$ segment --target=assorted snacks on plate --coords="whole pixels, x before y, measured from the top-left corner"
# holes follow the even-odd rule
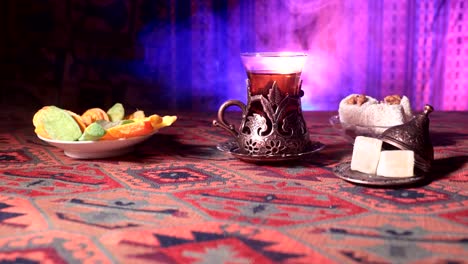
[[[138,110],[125,117],[125,107],[120,103],[117,103],[106,111],[100,108],[92,108],[87,110],[81,115],[75,113],[69,110],[60,108],[56,106],[45,106],[36,112],[33,118],[33,124],[35,128],[35,133],[43,138],[64,141],[85,141],[112,140],[136,137],[151,134],[164,127],[170,126],[177,120],[177,116],[161,116],[153,114],[147,117],[143,111]]]

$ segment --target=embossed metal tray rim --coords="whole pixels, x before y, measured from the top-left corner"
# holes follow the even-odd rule
[[[375,175],[363,173],[356,171],[352,171],[350,168],[350,162],[344,162],[339,164],[333,168],[333,172],[340,178],[347,181],[354,183],[366,185],[379,186],[395,186],[408,185],[416,183],[421,181],[425,178],[425,174],[419,170],[415,170],[415,176],[411,177],[399,178],[386,177]]]
[[[295,160],[309,155],[322,150],[325,146],[323,143],[315,141],[316,142],[311,142],[309,149],[301,153],[293,154],[269,155],[252,155],[246,154],[239,152],[239,148],[237,142],[233,141],[226,142],[217,144],[217,149],[223,152],[227,152],[239,159],[244,161],[253,162],[267,162],[284,161]]]

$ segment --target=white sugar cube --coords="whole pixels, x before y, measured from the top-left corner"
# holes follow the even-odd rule
[[[378,139],[362,136],[358,136],[355,140],[353,150],[351,164],[351,170],[357,171],[370,174],[376,174],[379,161],[382,144],[382,141]]]
[[[414,152],[409,150],[394,150],[390,151],[382,151],[380,155],[380,160],[377,169],[377,175],[381,176],[390,177],[412,177],[414,174]]]

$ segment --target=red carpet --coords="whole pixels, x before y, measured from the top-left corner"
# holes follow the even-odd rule
[[[103,160],[74,160],[64,155],[62,151],[39,140],[33,132],[32,124],[1,122],[0,145],[0,263],[308,263],[465,263],[468,258],[468,113],[436,113],[431,114],[431,134],[435,151],[434,167],[426,182],[402,188],[374,188],[352,184],[338,178],[332,173],[334,165],[350,159],[352,146],[341,138],[327,122],[332,113],[309,112],[305,115],[312,139],[326,144],[326,148],[300,161],[286,164],[257,165],[240,161],[216,149],[216,144],[230,139],[222,130],[210,126],[215,114],[196,115],[178,114],[179,121],[155,135],[129,155]]]

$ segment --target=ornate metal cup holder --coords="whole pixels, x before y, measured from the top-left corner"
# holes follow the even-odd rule
[[[217,145],[217,149],[223,152],[226,152],[241,160],[248,162],[256,163],[273,162],[278,162],[296,160],[300,159],[319,151],[323,149],[325,145],[319,142],[310,142],[310,145],[302,152],[295,154],[288,154],[266,155],[254,155],[242,153],[239,148],[237,141],[229,141],[227,142],[221,143]]]

